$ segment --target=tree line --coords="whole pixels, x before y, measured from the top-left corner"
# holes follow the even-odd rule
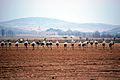
[[[77,36],[77,37],[88,37],[89,38],[90,37],[90,38],[114,38],[115,36],[116,38],[120,38],[120,33],[100,32],[99,31],[95,31],[95,32],[80,32],[80,31],[72,31],[72,30],[62,31],[61,29],[60,31],[57,31],[57,35],[61,35],[61,36]],[[13,30],[2,29],[0,30],[0,35],[1,37],[15,37],[16,33]],[[43,36],[43,33],[42,33]],[[41,34],[38,34],[41,35]],[[31,32],[32,33],[32,32]],[[40,33],[40,32],[39,33]]]

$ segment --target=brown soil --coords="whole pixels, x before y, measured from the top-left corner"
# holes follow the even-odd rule
[[[115,44],[113,49],[111,51],[107,46],[104,50],[100,44],[97,49],[94,46],[93,48],[89,45],[87,49],[87,47],[83,49],[84,48],[77,48],[77,44],[74,49],[71,49],[69,46],[68,48],[64,50],[63,45],[62,43],[59,48],[56,48],[55,43],[53,46],[52,51],[51,49],[46,47],[45,48],[39,47],[38,49],[36,45],[35,50],[34,49],[33,51],[31,46],[26,50],[23,45],[24,44],[21,44],[18,50],[14,46],[9,49],[9,47],[6,51],[6,48],[2,49],[0,47],[0,80],[120,80],[120,44]]]

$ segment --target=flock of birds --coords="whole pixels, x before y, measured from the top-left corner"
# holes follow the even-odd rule
[[[44,48],[46,45],[47,47],[52,49],[53,42],[52,41],[52,40],[45,41],[47,40],[40,41],[38,41],[36,42],[35,40],[31,42],[28,40],[26,40],[23,42],[26,49],[28,49],[28,45],[30,45],[30,43],[33,48],[34,51],[36,45],[37,46],[42,46]],[[93,41],[95,40],[88,40],[90,41],[87,40],[83,42],[82,41],[78,41],[77,43],[79,48],[84,47],[82,48],[88,47],[88,44],[92,45],[91,46],[92,48],[94,43],[96,48],[97,48],[99,42],[97,40]],[[1,46],[2,50],[4,47],[8,48],[6,47],[12,48],[10,47],[14,44],[9,40],[6,41],[2,40],[0,44],[1,44]],[[109,48],[112,49],[113,44],[114,46],[115,41],[113,40],[112,39],[109,43]],[[76,41],[72,39],[70,43],[71,43],[71,48],[74,49],[74,45],[76,42]],[[68,46],[68,42],[66,41],[63,43],[64,49],[67,49]],[[15,43],[16,48],[18,49],[19,47],[20,42],[18,39]],[[104,49],[106,45],[106,41],[104,39],[102,42],[103,49]],[[55,43],[58,49],[60,43],[57,39],[57,41]]]

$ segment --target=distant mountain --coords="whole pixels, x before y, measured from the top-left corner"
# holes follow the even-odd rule
[[[111,30],[107,31],[107,32],[115,34],[116,33],[120,33],[120,27],[116,27],[118,28],[115,28]]]
[[[56,29],[66,31],[70,29],[71,30],[75,30],[83,32],[87,32],[100,31],[100,32],[105,31],[112,30],[112,29],[120,27],[120,25],[113,25],[98,23],[86,23],[82,24],[78,23],[73,23],[69,22],[56,19],[53,19],[41,17],[30,17],[28,18],[22,18],[8,21],[2,22],[0,22],[0,28],[4,28],[2,27],[9,29],[14,29],[20,31],[18,30],[25,31],[42,31],[48,29],[53,29],[51,28]]]

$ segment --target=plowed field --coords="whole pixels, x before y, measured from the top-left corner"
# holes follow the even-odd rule
[[[120,44],[115,43],[114,47],[111,51],[107,46],[104,50],[100,44],[97,49],[94,47],[89,46],[83,49],[84,48],[77,48],[77,44],[74,49],[71,49],[68,45],[68,47],[65,51],[62,44],[61,43],[59,48],[57,48],[54,43],[52,50],[50,48],[44,47],[46,48],[39,47],[39,49],[36,45],[35,50],[34,49],[33,51],[31,46],[26,50],[22,43],[20,45],[18,49],[18,51],[14,45],[10,48],[12,49],[6,48],[8,49],[4,48],[5,49],[0,48],[0,80],[120,80]]]

